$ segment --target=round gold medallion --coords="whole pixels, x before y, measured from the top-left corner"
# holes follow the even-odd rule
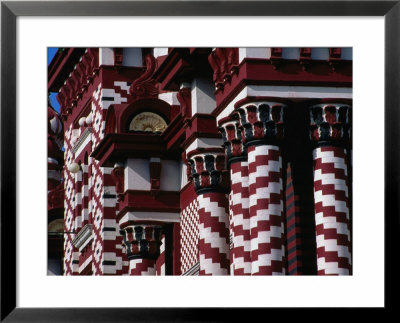
[[[142,112],[134,117],[131,122],[129,126],[129,130],[134,131],[154,132],[162,132],[166,129],[167,125],[164,119],[160,116],[154,113],[150,112]]]

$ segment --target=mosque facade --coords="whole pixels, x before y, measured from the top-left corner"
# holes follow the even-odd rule
[[[59,274],[66,275],[352,275],[352,144],[351,140],[352,92],[352,48],[272,48],[60,48],[49,66],[48,91],[58,93],[60,112],[48,107],[49,132],[49,247],[54,244],[50,234],[57,225],[58,246]]]

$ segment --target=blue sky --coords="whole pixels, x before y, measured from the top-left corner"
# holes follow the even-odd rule
[[[50,102],[53,108],[59,112],[60,110],[60,106],[56,98],[57,94],[57,93],[54,92],[50,92]],[[49,65],[54,56],[57,52],[58,48],[48,47],[48,59],[47,57],[48,65]]]
[[[52,59],[56,53],[58,49],[59,48],[48,47],[48,63],[49,65]]]

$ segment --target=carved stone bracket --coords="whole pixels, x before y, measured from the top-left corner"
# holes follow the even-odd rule
[[[145,63],[146,69],[144,73],[132,83],[129,89],[129,93],[131,94],[133,101],[149,98],[157,98],[158,94],[158,90],[155,85],[155,83],[152,77],[156,67],[156,60],[153,55],[147,54],[145,58]]]
[[[150,190],[152,194],[152,195],[156,195],[160,190],[160,184],[161,184],[160,180],[161,174],[161,162],[159,158],[151,158],[150,161],[149,165],[150,181]]]
[[[300,63],[302,66],[303,70],[306,70],[308,66],[311,62],[312,58],[311,56],[312,52],[312,48],[300,48],[300,52],[299,59]]]
[[[340,48],[329,48],[329,63],[333,71],[335,71],[336,67],[336,66],[341,60],[341,55],[342,49]]]
[[[116,163],[111,173],[112,177],[114,181],[117,195],[117,199],[118,201],[122,201],[124,197],[123,192],[124,194],[124,168],[123,164],[119,163]]]
[[[180,103],[181,109],[181,115],[183,119],[184,125],[186,127],[190,127],[191,113],[191,89],[189,88],[181,88],[177,93],[177,98]]]
[[[114,66],[118,68],[123,66],[123,48],[115,48],[113,49],[114,59]]]
[[[230,83],[233,75],[238,72],[238,48],[215,48],[211,53],[208,58],[209,63],[213,70],[213,82],[214,80],[216,90],[223,89],[226,83]]]
[[[282,48],[271,48],[271,51],[270,62],[273,66],[274,69],[277,69],[280,65],[282,61]]]

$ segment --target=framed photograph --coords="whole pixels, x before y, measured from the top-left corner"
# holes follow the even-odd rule
[[[1,320],[6,322],[33,321],[71,322],[98,321],[235,321],[239,312],[264,314],[269,309],[332,308],[392,309],[391,289],[397,282],[392,259],[397,250],[392,239],[398,232],[398,148],[399,24],[400,4],[396,1],[134,1],[111,2],[5,1],[1,2]]]

